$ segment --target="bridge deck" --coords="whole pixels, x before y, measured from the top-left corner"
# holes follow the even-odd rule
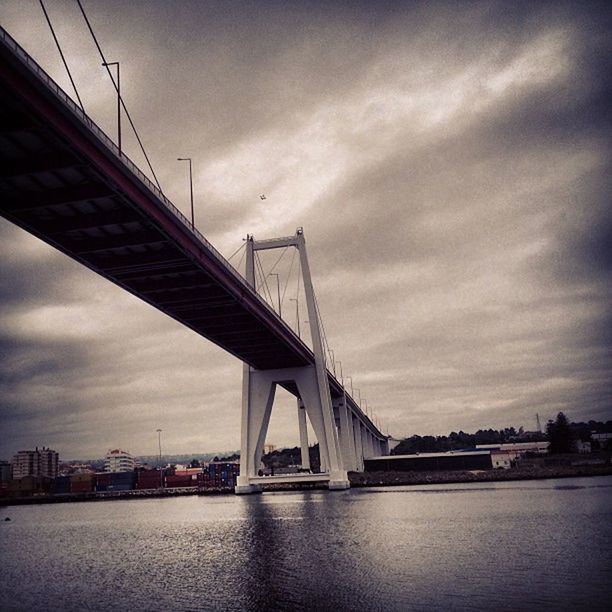
[[[4,30],[0,27],[0,214],[112,282],[138,297],[257,369],[286,368],[315,363],[312,351],[246,282],[151,182],[110,140]],[[350,397],[351,408],[371,430],[384,437]],[[338,381],[329,373],[331,395],[337,397],[344,392]]]

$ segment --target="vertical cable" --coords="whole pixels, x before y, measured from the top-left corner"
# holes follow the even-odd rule
[[[126,115],[141,149],[149,168],[160,191],[163,195],[163,191],[152,166],[143,144],[138,133],[127,108],[121,96],[116,83],[108,66],[105,66],[110,78],[114,85],[122,107]],[[80,0],[76,0],[100,55],[102,59],[103,64],[107,64],[106,59],[91,25],[82,5]]]
[[[49,16],[47,11],[43,3],[43,0],[39,0],[41,7],[43,12],[52,34],[54,40],[69,78],[76,95],[78,101],[82,111],[85,113],[84,106],[80,97],[75,83],[62,50],[58,39],[56,35]]]

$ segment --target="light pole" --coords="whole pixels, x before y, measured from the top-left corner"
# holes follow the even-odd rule
[[[194,203],[193,190],[192,167],[192,158],[177,158],[177,161],[189,161],[189,169],[190,191],[191,217],[191,222],[192,228],[193,230],[195,226],[194,219]]]
[[[337,363],[339,365],[340,369],[341,383],[344,388],[344,380],[343,375],[342,364],[340,360],[339,360],[334,363]]]
[[[350,382],[351,393],[351,397],[353,397],[354,393],[353,388],[353,384],[352,377],[348,376],[347,377],[347,378]]]
[[[278,309],[279,315],[282,319],[281,309],[280,290],[280,286],[279,273],[269,273],[268,277],[269,276],[276,276],[277,284],[278,305]]]
[[[295,301],[296,305],[296,315],[297,327],[298,337],[302,338],[301,337],[300,330],[299,308],[299,300],[296,298],[290,298],[290,301]]]
[[[343,393],[343,401],[345,409],[347,408],[346,395],[346,390],[344,382],[343,371],[342,365],[341,361],[337,361],[340,367],[340,371],[341,381]],[[349,419],[352,419],[349,414]]]
[[[161,435],[162,429],[157,429],[158,436],[159,454],[159,459],[160,481],[160,488],[163,488],[163,472],[161,463],[162,461],[161,440]]]
[[[330,355],[331,355],[332,365],[332,370],[334,374],[334,376],[336,376],[335,363],[335,355],[333,351],[334,350],[329,349]]]
[[[101,65],[108,68],[112,66],[116,66],[117,70],[117,84],[116,82],[117,95],[118,137],[118,146],[120,157],[122,153],[121,126],[121,104],[120,81],[120,62],[103,62]]]

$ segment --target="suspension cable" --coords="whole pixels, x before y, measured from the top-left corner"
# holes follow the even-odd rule
[[[241,256],[235,269],[239,272],[240,272],[240,267],[244,258],[245,258],[246,253],[246,249],[245,249]]]
[[[241,244],[227,259],[228,262],[231,262],[232,258],[243,248],[246,246],[246,242],[242,242]]]
[[[118,85],[115,81],[109,66],[107,65],[105,67],[117,93],[120,103],[126,115],[141,149],[150,170],[154,178],[158,188],[163,195],[163,191],[145,149],[143,144],[128,110],[119,91]],[[104,64],[108,64],[93,29],[82,5],[81,0],[77,0],[77,2],[93,39]]]
[[[259,268],[261,276],[263,283],[263,285],[267,291],[270,299],[270,304],[274,309],[274,301],[271,294],[267,281],[265,273],[258,253],[255,251],[255,261]]]
[[[273,272],[276,267],[287,251],[289,247],[287,246],[286,246],[281,253],[281,254],[276,261],[270,270],[268,274],[269,275]]]
[[[281,300],[281,305],[282,303],[283,305],[285,296],[291,276],[295,260],[296,253],[296,249],[294,249],[287,278],[282,295]]]
[[[39,2],[49,27],[63,63],[73,88],[82,111],[85,113],[85,110],[74,80],[56,34],[49,16],[47,11],[44,5],[43,0],[39,0]]]

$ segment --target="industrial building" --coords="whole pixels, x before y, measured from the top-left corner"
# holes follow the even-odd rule
[[[481,445],[477,445],[476,449],[480,451],[490,451],[492,463],[494,469],[508,469],[514,466],[524,456],[528,453],[535,454],[548,454],[549,441],[532,441],[530,442],[522,442]]]
[[[475,451],[439,453],[423,453],[411,455],[401,455],[374,457],[364,460],[365,472],[378,471],[434,471],[457,470],[463,471],[470,470],[492,470],[491,452],[487,451]]]

